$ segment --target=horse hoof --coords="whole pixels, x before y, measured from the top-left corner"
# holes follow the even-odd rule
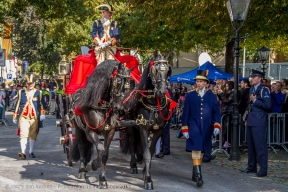
[[[136,168],[131,168],[130,171],[131,174],[138,174],[138,169]]]
[[[78,178],[81,179],[85,179],[86,177],[86,172],[81,172],[78,174]]]
[[[153,190],[153,182],[144,182],[144,186],[145,190]]]
[[[102,189],[107,189],[108,187],[107,181],[99,181],[99,188]]]

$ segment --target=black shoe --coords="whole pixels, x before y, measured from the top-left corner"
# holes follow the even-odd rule
[[[211,159],[206,158],[204,159],[203,157],[202,161],[203,163],[207,163],[211,162]]]
[[[31,158],[35,158],[36,157],[33,152],[29,154],[30,159]]]
[[[216,155],[211,155],[210,160],[214,160],[216,157]]]
[[[195,169],[196,175],[195,173],[196,179],[196,183],[198,187],[202,186],[203,184],[202,176],[201,171],[201,165],[197,165],[196,167],[195,165]]]
[[[154,156],[157,158],[161,158],[165,156],[161,153],[158,154]]]
[[[23,160],[25,160],[26,159],[26,155],[21,152],[19,152],[18,155],[19,158]]]
[[[243,170],[240,170],[241,173],[247,173],[245,174],[253,173],[257,173],[257,171],[256,170],[252,170],[247,169]]]
[[[263,177],[267,176],[267,172],[266,174],[256,173],[255,176],[259,177]]]
[[[170,152],[164,152],[161,154],[166,155],[170,155]]]

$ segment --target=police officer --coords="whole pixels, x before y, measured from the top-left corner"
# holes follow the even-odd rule
[[[251,108],[248,114],[246,122],[245,121],[246,126],[248,149],[248,167],[240,172],[247,173],[256,173],[256,177],[263,177],[267,176],[268,155],[266,139],[267,115],[266,117],[267,112],[271,109],[271,101],[270,92],[268,88],[261,84],[261,82],[265,74],[256,70],[252,70],[250,75],[252,87],[250,89],[250,104]],[[260,168],[257,173],[257,163]]]
[[[120,37],[118,25],[116,21],[112,21],[111,18],[112,13],[114,10],[112,6],[112,5],[107,4],[103,4],[96,7],[100,10],[102,11],[102,18],[97,20],[93,23],[92,31],[91,35],[93,40],[96,45],[95,49],[96,59],[99,65],[102,61],[103,61],[107,59],[114,59],[113,53],[114,55],[116,52],[116,48],[112,47],[115,46],[118,41]]]
[[[198,70],[196,78],[193,79],[196,80],[197,87],[196,91],[189,92],[186,96],[184,101],[184,105],[182,119],[182,134],[187,138],[186,145],[186,151],[192,151],[192,158],[193,166],[192,181],[196,182],[198,187],[203,185],[201,170],[202,159],[205,152],[211,154],[211,123],[214,127],[214,135],[219,135],[221,127],[219,123],[221,118],[220,115],[220,110],[216,95],[214,94],[206,88],[209,81],[207,78],[208,71]]]

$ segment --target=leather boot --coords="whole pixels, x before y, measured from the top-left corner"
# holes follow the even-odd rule
[[[195,165],[196,176],[195,174],[196,178],[197,186],[202,186],[203,184],[202,176],[201,171],[201,165],[197,165],[196,167]]]
[[[197,182],[197,175],[196,170],[196,166],[193,166],[192,179],[192,181]]]

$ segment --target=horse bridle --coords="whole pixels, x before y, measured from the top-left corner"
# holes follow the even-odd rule
[[[167,73],[168,75],[169,69],[170,68],[167,60],[156,60],[151,68],[150,67],[149,75],[152,81],[152,83],[154,87],[154,92],[156,92],[156,88],[157,84],[163,82],[167,83],[169,82],[168,80],[168,76],[167,78],[167,79],[166,79],[162,77],[159,79],[154,78],[157,76],[158,71],[163,71],[168,70]]]
[[[126,89],[130,89],[130,83],[129,81],[131,76],[129,75],[121,74],[119,73],[112,77],[112,87],[110,93],[110,103],[112,103],[114,97],[124,97],[125,93],[124,95]],[[117,89],[118,86],[117,86],[119,82],[121,83],[120,87]],[[116,91],[118,90],[118,92]]]

